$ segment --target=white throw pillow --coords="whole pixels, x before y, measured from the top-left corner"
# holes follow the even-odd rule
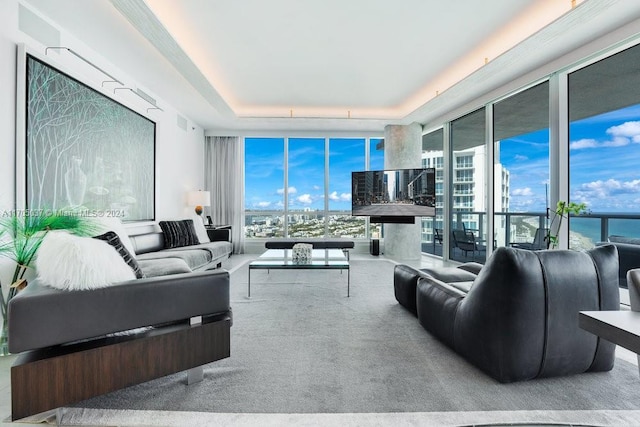
[[[118,217],[100,217],[95,219],[97,229],[95,233],[96,236],[103,234],[109,231],[115,232],[118,236],[120,240],[125,247],[132,255],[136,254],[134,247],[125,228]]]
[[[193,221],[196,234],[200,243],[206,243],[210,242],[202,217],[197,215],[194,211],[188,218],[193,220]]]
[[[38,251],[35,264],[38,277],[43,284],[62,290],[85,290],[105,287],[118,282],[135,279],[136,277],[133,271],[113,247],[104,241],[88,237],[80,237],[64,231],[52,231],[47,233]]]

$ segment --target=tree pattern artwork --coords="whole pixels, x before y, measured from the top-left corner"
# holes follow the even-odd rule
[[[27,121],[26,168],[27,207],[31,210],[55,210],[70,209],[91,214],[119,216],[122,221],[154,220],[154,191],[155,123],[29,55],[27,63]]]

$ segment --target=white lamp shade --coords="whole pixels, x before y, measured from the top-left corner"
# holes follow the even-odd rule
[[[210,191],[189,191],[187,197],[187,202],[188,206],[210,206]]]

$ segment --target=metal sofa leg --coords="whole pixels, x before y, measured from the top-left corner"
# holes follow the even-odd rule
[[[198,366],[193,368],[192,368],[187,371],[187,385],[189,385],[203,381],[204,377],[204,370],[203,366]],[[196,316],[190,318],[190,326],[198,326],[202,325],[202,316]]]
[[[197,383],[203,381],[204,377],[204,370],[203,366],[199,366],[188,370],[187,373],[187,385],[189,385]]]

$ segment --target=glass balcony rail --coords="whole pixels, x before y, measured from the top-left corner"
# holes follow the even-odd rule
[[[590,213],[569,217],[570,237],[569,245],[571,249],[579,250],[593,248],[597,242],[607,241],[610,235],[640,238],[640,214],[612,213]],[[544,212],[495,212],[494,242],[495,246],[508,246],[513,243],[524,242],[533,242],[537,228],[546,228],[549,221]],[[478,239],[487,241],[485,228],[486,222],[486,213],[465,211],[454,211],[454,228],[462,228],[473,229]],[[422,218],[423,237],[422,245],[423,252],[442,256],[441,242],[434,238],[434,228],[442,229],[442,217]]]

